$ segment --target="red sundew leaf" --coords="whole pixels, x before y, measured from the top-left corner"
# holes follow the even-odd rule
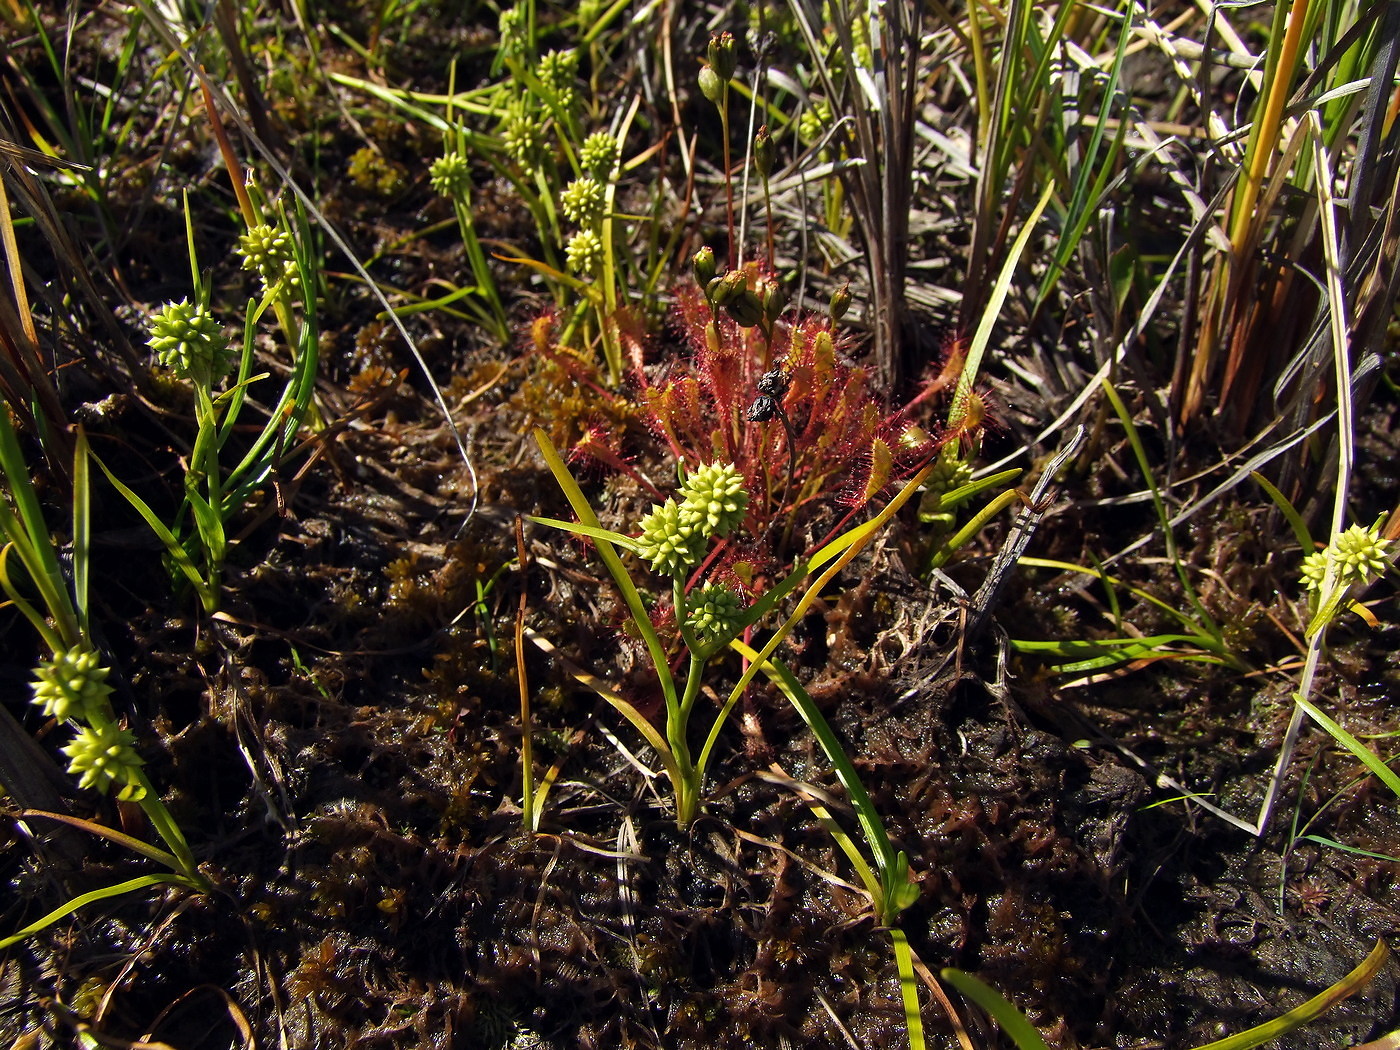
[[[860,493],[860,504],[868,503],[889,481],[893,472],[894,458],[888,445],[880,439],[874,439],[870,449],[869,472]]]

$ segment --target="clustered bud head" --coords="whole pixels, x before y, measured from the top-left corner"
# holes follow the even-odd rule
[[[1327,549],[1311,553],[1305,557],[1301,571],[1305,588],[1311,592],[1319,591],[1323,585],[1329,556],[1335,563],[1338,582],[1343,585],[1368,581],[1371,577],[1382,575],[1389,566],[1389,558],[1394,546],[1393,542],[1381,538],[1378,523],[1370,528],[1354,525],[1335,537]]]
[[[439,158],[432,163],[429,170],[430,184],[435,192],[444,197],[462,199],[467,196],[471,181],[469,160],[463,155],[454,151]]]
[[[500,133],[504,147],[509,156],[519,164],[528,164],[539,152],[542,146],[542,126],[525,108],[522,101],[512,104],[503,120]]]
[[[951,442],[941,449],[927,484],[928,491],[940,493],[950,492],[970,482],[973,476],[972,466],[962,458],[956,442]]]
[[[561,194],[560,203],[565,215],[571,222],[585,226],[595,225],[603,216],[605,201],[604,187],[592,177],[585,176],[571,182]]]
[[[542,57],[539,64],[539,76],[545,86],[557,92],[572,87],[578,69],[578,55],[575,50],[569,49],[564,51],[552,50]]]
[[[744,478],[732,464],[710,464],[701,467],[687,478],[681,490],[683,501],[680,508],[682,523],[699,531],[707,539],[711,536],[726,537],[743,520],[749,497],[744,485]]]
[[[687,478],[681,489],[681,502],[671,499],[655,506],[640,523],[641,533],[637,540],[639,555],[661,574],[679,576],[699,563],[710,538],[728,536],[743,520],[749,499],[742,474],[731,464],[709,464],[701,467]]]
[[[591,274],[601,265],[603,258],[603,245],[596,233],[591,230],[583,230],[573,235],[568,242],[566,248],[566,257],[569,268],[581,274]]]
[[[613,172],[620,160],[621,154],[621,145],[616,137],[604,130],[590,134],[585,140],[580,148],[580,162],[583,169],[598,179],[607,179]]]
[[[264,224],[252,227],[239,238],[238,253],[243,256],[242,268],[259,273],[265,288],[270,288],[285,279],[290,287],[295,288],[299,285],[299,275],[296,269],[291,239],[287,232]]]
[[[80,645],[56,654],[51,661],[41,663],[34,673],[33,702],[42,705],[45,715],[64,721],[71,719],[86,721],[93,715],[105,715],[106,699],[113,690],[106,682],[110,669],[101,665],[99,655],[91,649]]]
[[[161,365],[170,369],[182,378],[198,377],[208,382],[222,375],[228,363],[228,346],[219,325],[204,308],[183,300],[177,303],[168,303],[150,319],[148,342]]]
[[[832,122],[832,113],[830,104],[823,99],[818,98],[812,101],[799,118],[798,127],[798,137],[806,146],[816,143],[823,135]]]
[[[699,562],[703,552],[705,539],[692,529],[683,526],[679,506],[674,499],[667,499],[664,503],[656,505],[640,522],[641,534],[638,538],[638,554],[649,563],[657,573],[672,576],[679,576]]]
[[[528,27],[527,10],[522,6],[513,6],[501,10],[498,23],[501,50],[505,53],[513,55],[524,54]]]
[[[703,640],[709,641],[733,633],[741,625],[744,609],[741,597],[729,587],[715,583],[707,583],[693,591],[687,600],[686,625]]]
[[[83,726],[74,740],[61,750],[70,758],[69,771],[79,778],[79,788],[91,788],[106,793],[114,783],[122,783],[116,798],[123,801],[134,801],[144,797],[146,790],[139,771],[143,761],[134,749],[134,738],[131,733],[107,721],[99,726]]]

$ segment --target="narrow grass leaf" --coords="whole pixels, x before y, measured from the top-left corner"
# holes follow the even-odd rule
[[[963,971],[953,968],[946,968],[940,971],[940,976],[994,1019],[1021,1050],[1048,1050],[1046,1043],[1038,1031],[1019,1009],[997,991],[979,979]]]
[[[184,876],[172,874],[152,874],[138,877],[119,884],[90,891],[72,899],[40,919],[10,936],[0,940],[0,951],[45,929],[61,919],[94,902],[118,896],[144,888],[160,885],[189,885]]]
[[[1349,854],[1371,858],[1394,863],[1400,863],[1400,858],[1393,856],[1361,849],[1357,847],[1348,845],[1329,838],[1313,834],[1301,836],[1303,840],[1310,841],[1323,846],[1345,852]]]
[[[1396,796],[1400,798],[1400,777],[1379,756],[1312,703],[1300,693],[1294,693],[1294,699],[1301,709],[1373,772]]]
[[[1232,1036],[1198,1047],[1194,1050],[1248,1050],[1279,1038],[1313,1020],[1332,1006],[1357,992],[1371,980],[1391,956],[1384,940],[1378,939],[1375,947],[1365,960],[1339,981],[1301,1005],[1270,1021]]]

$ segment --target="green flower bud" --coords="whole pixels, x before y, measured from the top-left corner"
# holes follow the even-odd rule
[[[766,317],[763,305],[756,293],[746,287],[724,302],[724,307],[734,321],[742,327],[749,328],[759,325]]]
[[[463,199],[467,197],[471,183],[470,165],[468,159],[460,153],[450,152],[432,162],[429,169],[430,184],[434,191],[444,197]]]
[[[134,750],[134,736],[110,722],[97,726],[83,726],[74,740],[61,750],[70,758],[69,771],[79,778],[79,788],[92,788],[105,793],[115,781],[124,784],[116,796],[123,801],[134,801],[144,797],[146,790],[141,780],[140,771],[143,761]]]
[[[716,267],[716,257],[712,248],[705,246],[698,250],[692,257],[692,269],[697,283],[708,291],[708,284],[715,279]]]
[[[786,290],[776,279],[767,279],[761,284],[758,294],[765,318],[770,326],[776,321],[788,304],[789,298]]]
[[[708,287],[710,301],[716,306],[723,306],[747,288],[747,276],[740,270],[733,270],[719,277],[714,279]]]
[[[640,522],[641,534],[638,538],[638,555],[650,564],[656,573],[671,576],[680,576],[698,563],[702,557],[706,538],[694,529],[682,527],[680,507],[673,498],[658,505]]]
[[[743,520],[749,498],[743,476],[733,464],[709,464],[699,468],[687,478],[681,489],[683,499],[679,509],[679,520],[682,528],[695,530],[705,539],[715,536],[725,537]]]
[[[852,298],[848,283],[832,293],[829,304],[829,315],[834,325],[842,319],[848,311]]]
[[[597,234],[591,230],[584,230],[573,235],[568,242],[566,248],[566,257],[569,268],[580,274],[592,274],[603,262],[603,245]]]
[[[588,136],[580,148],[580,162],[583,169],[598,179],[607,179],[613,172],[620,160],[621,146],[616,137],[605,131],[599,131]]]
[[[185,300],[175,303],[168,303],[150,319],[148,342],[160,363],[182,378],[193,378],[207,384],[223,375],[229,363],[228,345],[220,327],[209,313]]]
[[[707,49],[708,62],[722,82],[727,82],[732,79],[736,71],[737,61],[734,39],[729,32],[724,32],[716,36],[712,36]]]
[[[72,719],[87,721],[92,715],[103,716],[106,710],[106,699],[113,690],[106,682],[110,669],[101,665],[99,655],[92,649],[80,645],[56,654],[51,661],[41,663],[34,673],[33,702],[42,705],[45,715],[64,721]]]
[[[773,168],[775,160],[775,147],[767,125],[762,125],[756,135],[753,146],[753,154],[755,167],[761,179],[768,180]]]
[[[744,608],[742,598],[731,589],[723,585],[710,583],[696,589],[686,600],[686,625],[706,642],[733,633],[742,623]]]
[[[237,251],[243,258],[242,268],[257,272],[261,278],[265,289],[274,286],[285,279],[290,288],[298,288],[300,277],[296,268],[290,235],[285,231],[265,224],[250,228],[244,235],[240,236]]]
[[[594,226],[602,217],[604,212],[605,198],[605,188],[590,176],[573,180],[560,195],[560,203],[566,217],[572,222],[582,226]]]
[[[712,67],[707,64],[702,67],[698,76],[698,81],[701,92],[705,98],[716,105],[720,104],[723,94],[724,83]]]

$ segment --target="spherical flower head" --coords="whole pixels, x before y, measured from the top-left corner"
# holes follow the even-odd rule
[[[45,715],[64,721],[71,719],[87,721],[92,714],[101,715],[105,710],[105,701],[113,689],[105,682],[111,670],[101,665],[99,655],[92,649],[79,645],[56,654],[51,661],[41,663],[34,673],[33,702],[42,705]]]
[[[123,801],[134,801],[144,797],[146,791],[139,773],[143,761],[134,749],[134,739],[131,733],[105,721],[100,727],[82,726],[74,741],[61,750],[70,758],[69,771],[79,778],[79,788],[91,788],[106,793],[115,782],[122,785],[116,797]]]
[[[184,379],[197,374],[210,380],[222,374],[228,362],[227,343],[218,324],[206,310],[185,300],[175,303],[168,303],[153,316],[149,324],[150,335],[148,342],[160,363]]]
[[[569,268],[581,274],[591,274],[601,265],[603,258],[603,245],[597,234],[591,230],[584,230],[572,235],[566,247],[566,257]]]
[[[538,74],[543,85],[561,99],[572,94],[578,66],[578,53],[571,49],[563,51],[553,50],[544,55],[540,60]]]
[[[585,176],[571,182],[560,196],[560,203],[566,217],[572,222],[581,226],[594,226],[603,215],[605,200],[604,187],[593,178]]]
[[[239,238],[238,253],[243,256],[242,268],[259,273],[266,289],[285,279],[289,286],[295,288],[299,282],[299,275],[296,269],[291,239],[287,232],[264,224],[252,227]]]
[[[687,478],[681,490],[683,499],[680,509],[682,526],[696,530],[705,539],[715,536],[724,537],[743,521],[749,497],[745,487],[743,475],[731,464],[710,464],[701,467]]]
[[[1303,583],[1307,591],[1315,592],[1321,589],[1326,574],[1326,551],[1315,551],[1305,556],[1300,571]]]
[[[1388,566],[1388,557],[1392,544],[1380,537],[1378,527],[1366,528],[1359,525],[1354,525],[1333,539],[1331,546],[1332,553],[1337,563],[1339,576],[1342,581],[1348,583],[1367,580],[1371,577],[1382,575]]]
[[[447,153],[433,162],[429,170],[430,184],[435,192],[442,196],[452,198],[465,198],[470,187],[471,179],[469,161],[465,156],[454,151]]]
[[[501,126],[501,136],[504,147],[509,156],[519,164],[528,164],[537,156],[542,147],[542,128],[539,122],[530,114],[525,111],[523,104],[517,104],[510,108]]]
[[[640,522],[641,534],[638,538],[638,553],[658,573],[671,576],[680,576],[699,562],[704,552],[705,538],[694,530],[682,527],[680,507],[674,499],[669,499],[658,505]]]
[[[943,446],[927,484],[928,490],[941,494],[950,492],[972,481],[973,471],[972,466],[961,458],[956,441]]]
[[[820,139],[832,122],[832,113],[830,104],[823,99],[815,99],[799,118],[798,137],[805,145],[811,145]]]
[[[525,49],[525,39],[528,27],[528,14],[524,6],[512,6],[501,11],[498,22],[501,50],[505,53],[515,55],[522,54]]]
[[[693,591],[687,600],[686,625],[704,640],[709,641],[733,633],[741,623],[744,610],[743,602],[740,596],[730,588],[721,584],[708,583]]]
[[[585,140],[580,148],[580,162],[583,169],[597,179],[606,179],[612,174],[620,159],[621,153],[621,146],[616,137],[604,130],[590,134]]]

